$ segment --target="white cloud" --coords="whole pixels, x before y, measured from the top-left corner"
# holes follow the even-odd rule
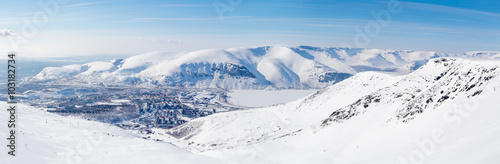
[[[14,36],[17,35],[13,32],[15,31],[10,30],[2,29],[4,30],[0,30],[0,37]]]

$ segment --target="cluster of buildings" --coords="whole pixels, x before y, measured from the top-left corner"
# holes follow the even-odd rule
[[[59,114],[80,116],[86,119],[119,124],[124,127],[137,128],[148,128],[152,127],[165,128],[171,128],[182,124],[195,118],[207,116],[217,112],[233,110],[237,110],[236,106],[229,106],[225,103],[226,91],[214,89],[207,90],[199,89],[193,89],[171,88],[166,89],[150,88],[107,88],[96,90],[89,89],[86,93],[74,93],[52,97],[47,95],[34,97],[29,101],[32,105],[42,107]],[[64,89],[72,91],[72,89]]]

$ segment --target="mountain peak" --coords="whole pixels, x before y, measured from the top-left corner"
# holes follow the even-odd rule
[[[153,52],[135,56],[125,59],[115,60],[108,62],[94,62],[80,65],[46,68],[37,75],[27,80],[30,82],[49,83],[56,79],[60,82],[69,82],[73,84],[106,83],[116,83],[138,85],[158,85],[194,87],[219,87],[231,89],[262,89],[270,86],[278,89],[295,88],[321,88],[341,81],[359,72],[368,71],[379,71],[409,73],[417,69],[431,59],[441,57],[458,55],[439,54],[432,51],[409,51],[351,48],[324,48],[300,45],[302,46],[267,46],[247,48],[209,49],[185,53],[176,53]],[[487,53],[477,52],[467,55],[477,58],[484,56],[494,57],[496,54],[492,52]]]

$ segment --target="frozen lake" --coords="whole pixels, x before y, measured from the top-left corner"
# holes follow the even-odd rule
[[[313,90],[232,90],[229,94],[230,98],[228,99],[230,103],[237,105],[251,107],[260,107],[289,102],[299,99],[314,93],[318,91],[317,89]]]

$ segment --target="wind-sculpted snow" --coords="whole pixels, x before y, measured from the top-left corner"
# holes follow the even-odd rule
[[[419,68],[431,59],[440,57],[455,56],[470,58],[498,58],[498,52],[472,52],[461,55],[437,53],[430,51],[389,50],[350,48],[325,48],[305,46],[266,46],[253,48],[233,48],[225,50],[212,49],[196,51],[187,53],[170,53],[154,52],[135,56],[125,59],[119,59],[106,62],[96,62],[79,65],[73,65],[61,67],[48,67],[35,76],[27,80],[28,83],[89,84],[108,84],[177,86],[186,87],[200,87],[204,88],[217,87],[229,89],[261,89],[271,87],[281,89],[299,88],[304,89],[315,88],[319,89],[339,82],[359,72],[370,71],[377,71],[409,73]]]

